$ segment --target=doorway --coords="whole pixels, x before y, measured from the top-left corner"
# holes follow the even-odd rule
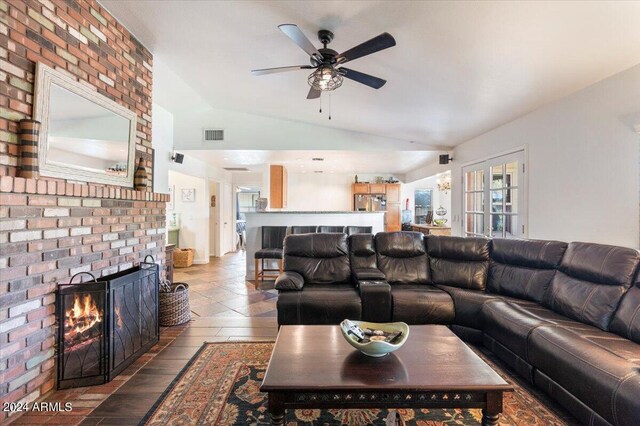
[[[525,158],[524,151],[518,151],[513,153],[496,157],[463,167],[464,195],[463,203],[464,209],[464,236],[486,236],[500,238],[526,238],[526,205]]]
[[[210,203],[209,201],[210,217],[209,236],[210,256],[216,257],[220,257],[220,238],[218,237],[220,234],[220,219],[219,196],[219,183],[210,180],[209,185]]]

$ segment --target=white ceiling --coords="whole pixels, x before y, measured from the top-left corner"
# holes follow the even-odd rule
[[[346,129],[398,139],[450,146],[460,143],[640,62],[640,2],[603,2],[563,1],[546,2],[298,1],[147,1],[99,0],[158,57],[202,95],[211,106]],[[398,46],[349,63],[350,68],[387,79],[388,83],[378,91],[348,80],[332,96],[333,121],[318,113],[319,102],[304,99],[308,90],[305,71],[253,77],[250,69],[307,64],[307,55],[276,28],[281,23],[296,23],[315,44],[317,30],[325,28],[335,32],[335,40],[329,47],[341,52],[387,30],[395,37]]]
[[[426,151],[417,151],[407,152],[403,151],[385,152],[343,151],[316,151],[300,150],[278,151],[254,150],[195,150],[188,153],[208,163],[221,167],[244,167],[252,171],[262,171],[265,164],[279,164],[287,166],[290,173],[302,173],[318,171],[339,173],[368,174],[390,173],[396,175],[401,175],[427,162],[435,161],[437,153]],[[313,161],[313,157],[325,159],[322,161]]]

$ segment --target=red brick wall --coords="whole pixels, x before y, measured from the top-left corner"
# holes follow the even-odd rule
[[[18,120],[32,116],[35,62],[39,61],[92,86],[99,92],[138,114],[136,157],[144,156],[151,176],[151,114],[152,56],[131,34],[94,0],[0,0],[0,401],[34,401],[55,386],[54,310],[56,283],[65,282],[77,271],[90,271],[98,277],[129,267],[151,253],[158,262],[164,263],[165,217],[166,195],[134,191],[130,188],[81,183],[43,177],[37,180],[16,177],[18,162]],[[0,424],[8,414],[1,411]]]
[[[0,178],[0,306],[0,401],[33,401],[54,387],[55,296],[56,282],[67,282],[74,273],[85,271],[98,277],[128,268],[150,254],[159,262],[164,262],[166,195],[112,188],[106,190],[100,185],[68,184],[5,176]]]
[[[80,81],[87,82],[102,94],[137,113],[138,118],[136,158],[145,157],[147,169],[151,168],[151,127],[152,55],[131,34],[94,0],[2,0],[0,4],[0,16],[7,17],[0,20],[0,123],[0,175],[16,176],[18,162],[18,120],[32,117],[35,62],[42,62]]]

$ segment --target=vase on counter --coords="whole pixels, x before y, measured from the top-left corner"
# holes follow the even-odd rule
[[[256,211],[261,212],[262,212],[266,211],[268,204],[268,199],[266,198],[258,198],[256,201]]]

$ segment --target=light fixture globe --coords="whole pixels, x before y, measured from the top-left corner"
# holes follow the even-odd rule
[[[343,77],[333,68],[329,66],[322,66],[309,75],[308,80],[308,84],[313,88],[319,91],[332,91],[340,87],[343,81]]]

